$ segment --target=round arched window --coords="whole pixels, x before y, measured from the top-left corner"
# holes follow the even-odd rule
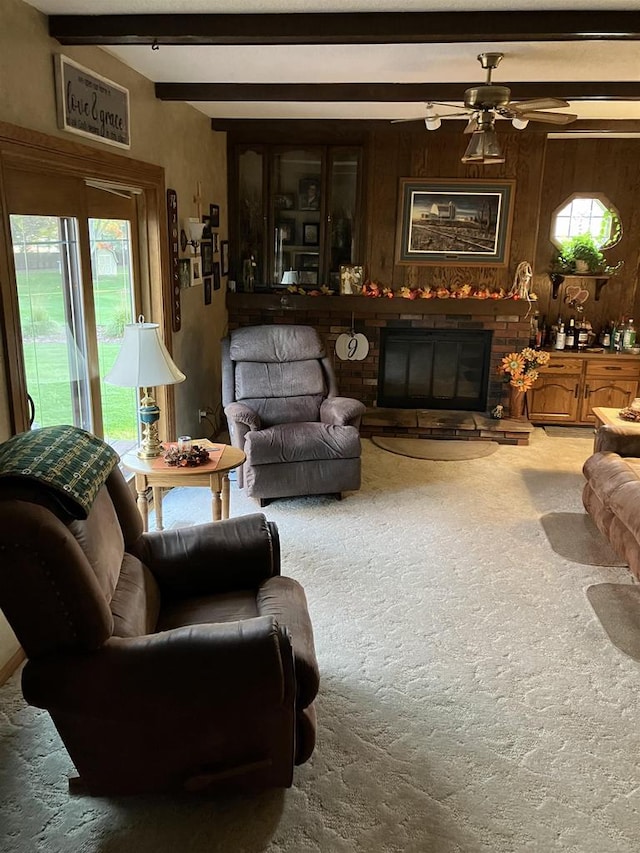
[[[602,194],[575,193],[553,212],[551,224],[551,242],[560,249],[567,240],[578,235],[587,233],[591,235],[599,249],[607,249],[617,244],[622,236],[622,226],[618,212],[608,199]]]

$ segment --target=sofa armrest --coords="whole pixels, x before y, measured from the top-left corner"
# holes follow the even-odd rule
[[[272,617],[265,616],[236,622],[196,625],[133,638],[112,638],[97,651],[75,655],[67,654],[30,660],[23,671],[22,684],[25,699],[29,704],[52,711],[67,712],[107,720],[122,720],[124,725],[134,716],[149,714],[152,719],[160,708],[163,715],[177,714],[180,719],[205,713],[217,717],[235,712],[245,716],[251,708],[264,709],[292,702],[295,692],[292,646],[288,634]]]
[[[597,430],[594,445],[594,452],[607,451],[614,452],[624,457],[640,457],[640,433],[636,432],[632,432],[623,425],[608,425],[604,424]]]
[[[275,523],[269,522],[263,514],[256,513],[237,518],[187,527],[143,534],[136,542],[135,554],[149,569],[158,583],[162,593],[177,597],[210,594],[233,590],[257,588],[262,581],[280,574],[280,556],[279,535]]]
[[[243,424],[252,430],[257,430],[261,429],[261,420],[258,414],[249,407],[242,403],[234,402],[227,405],[224,409],[228,421]]]
[[[320,410],[320,420],[324,423],[341,426],[348,425],[359,426],[360,420],[366,409],[365,405],[359,401],[352,398],[338,397],[329,397],[322,402]]]

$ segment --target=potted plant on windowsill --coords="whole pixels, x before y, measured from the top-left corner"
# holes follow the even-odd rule
[[[599,273],[608,274],[605,257],[598,247],[592,235],[588,233],[584,233],[575,236],[563,242],[554,260],[552,271],[564,275],[595,275]]]

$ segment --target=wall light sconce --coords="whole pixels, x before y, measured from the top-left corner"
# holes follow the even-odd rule
[[[182,251],[186,251],[187,245],[191,246],[194,254],[197,254],[206,224],[195,218],[190,218],[183,223],[183,227],[180,233],[180,243]]]

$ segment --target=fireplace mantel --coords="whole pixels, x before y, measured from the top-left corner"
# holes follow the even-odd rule
[[[416,299],[356,296],[319,296],[299,295],[287,293],[229,293],[227,295],[227,304],[230,314],[250,312],[257,310],[277,311],[328,312],[348,315],[352,312],[358,316],[383,314],[442,315],[469,315],[487,317],[507,316],[520,318],[535,310],[536,301],[529,303],[524,300],[506,299],[450,298]]]

